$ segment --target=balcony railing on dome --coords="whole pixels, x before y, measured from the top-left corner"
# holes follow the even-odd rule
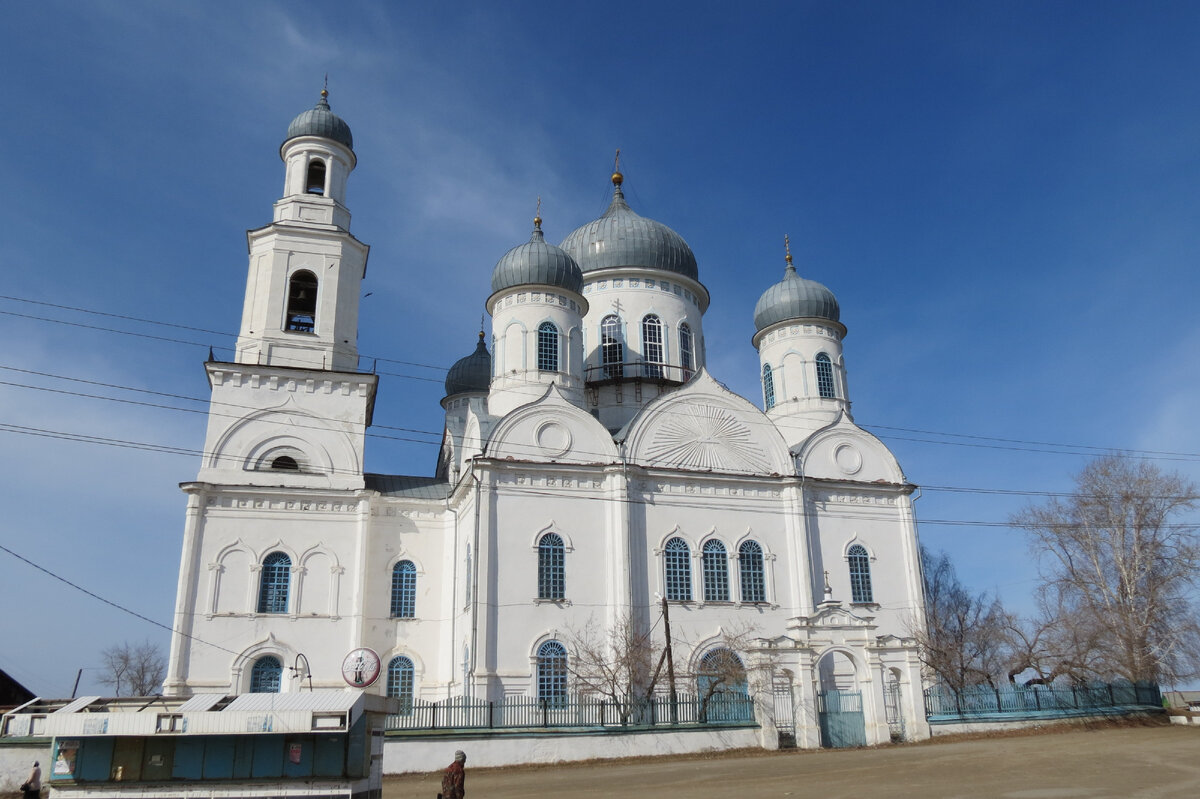
[[[585,382],[590,385],[598,385],[626,380],[637,380],[664,383],[684,383],[694,375],[696,370],[663,363],[648,362],[639,360],[590,366],[585,368]]]
[[[387,717],[386,729],[390,731],[420,731],[453,729],[604,728],[692,727],[699,726],[752,726],[756,725],[753,698],[743,693],[718,693],[707,699],[679,693],[673,709],[668,695],[620,702],[591,696],[578,696],[549,699],[515,696],[493,701],[459,697],[433,702],[414,700],[404,713]]]

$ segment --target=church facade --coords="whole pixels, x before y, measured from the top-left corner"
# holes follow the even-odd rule
[[[816,710],[829,691],[860,693],[868,744],[885,740],[900,727],[918,738],[924,725],[920,669],[912,633],[924,615],[912,486],[885,445],[855,424],[851,415],[839,305],[829,288],[798,275],[788,254],[783,279],[765,290],[754,311],[763,393],[754,403],[733,393],[707,373],[703,316],[710,300],[693,253],[680,234],[630,208],[616,171],[609,210],[553,246],[536,218],[530,239],[499,258],[486,301],[492,331],[446,373],[445,429],[436,472],[432,477],[365,473],[366,432],[372,421],[378,377],[358,369],[357,323],[369,248],[351,234],[346,185],[356,163],[350,127],[331,111],[324,93],[319,103],[293,120],[280,150],[286,178],[270,224],[248,233],[249,270],[234,361],[205,363],[212,392],[202,467],[194,481],[183,484],[187,509],[166,693],[173,695],[283,691],[344,686],[342,659],[357,648],[378,653],[381,675],[367,690],[413,701],[451,698],[558,697],[580,689],[571,670],[582,631],[626,628],[662,638],[661,614],[668,610],[678,690],[688,693],[718,650],[747,667],[742,689],[789,696],[798,743],[817,746]]]

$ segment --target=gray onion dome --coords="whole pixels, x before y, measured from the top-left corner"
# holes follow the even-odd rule
[[[475,351],[467,356],[458,360],[449,370],[445,382],[446,396],[474,392],[488,392],[491,376],[491,359],[485,343],[485,334],[481,332]]]
[[[575,230],[563,240],[561,247],[575,259],[584,273],[612,267],[641,267],[675,273],[699,282],[696,258],[686,241],[677,233],[662,223],[638,215],[627,204],[621,186],[623,178],[619,171],[613,174],[614,196],[610,206],[600,218]]]
[[[836,298],[830,289],[818,282],[806,279],[798,275],[789,256],[784,278],[766,290],[757,302],[754,313],[755,330],[759,332],[774,324],[788,320],[811,318],[840,322],[840,309]]]
[[[328,92],[322,89],[320,101],[311,109],[303,112],[293,119],[288,128],[284,144],[292,139],[303,136],[315,136],[332,140],[353,150],[353,140],[350,128],[346,122],[332,112],[327,100]]]
[[[493,271],[491,284],[493,294],[505,289],[522,285],[545,285],[560,288],[578,294],[582,293],[583,277],[580,268],[572,257],[555,245],[546,243],[540,225],[541,220],[537,217],[530,241],[510,249],[499,261]]]

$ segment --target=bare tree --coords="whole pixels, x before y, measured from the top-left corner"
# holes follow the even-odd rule
[[[1179,682],[1200,672],[1200,634],[1193,598],[1200,557],[1195,525],[1181,518],[1197,508],[1197,487],[1176,473],[1165,473],[1152,463],[1110,455],[1093,460],[1076,477],[1076,494],[1022,510],[1012,521],[1029,531],[1034,552],[1039,557],[1045,597],[1061,658],[1076,672],[1096,678]]]
[[[147,640],[140,644],[132,645],[128,642],[113,646],[103,652],[102,657],[104,674],[100,678],[101,684],[113,687],[115,696],[121,696],[123,687],[127,696],[145,696],[158,694],[165,675],[166,660],[160,648]]]
[[[972,685],[986,684],[994,687],[996,677],[1009,671],[1006,665],[1010,660],[1010,629],[1015,622],[998,601],[984,593],[974,594],[962,584],[948,555],[943,552],[935,555],[923,546],[921,552],[923,569],[926,611],[926,625],[914,625],[912,632],[920,647],[922,663],[930,677],[957,693]]]
[[[649,632],[640,630],[632,614],[626,613],[617,617],[613,625],[603,630],[592,616],[581,630],[569,629],[565,639],[571,652],[567,667],[581,692],[596,694],[612,701],[620,710],[622,721],[627,721],[632,699],[640,695],[650,696],[653,692],[660,673],[654,668],[662,648],[651,636]]]
[[[727,628],[723,627],[716,639],[705,642],[703,652],[693,659],[691,669],[685,669],[681,676],[693,686],[696,693],[700,721],[707,721],[712,704],[727,699],[739,699],[749,696],[749,683],[748,664],[742,659],[754,653],[755,659],[753,666],[769,679],[774,669],[774,655],[761,641],[757,629],[748,624],[737,624]]]

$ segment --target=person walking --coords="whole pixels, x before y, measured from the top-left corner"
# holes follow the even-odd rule
[[[464,799],[465,793],[465,771],[464,767],[466,756],[462,750],[457,750],[454,756],[454,761],[445,769],[442,780],[442,790],[438,795],[439,799]]]
[[[35,760],[29,776],[25,783],[20,786],[24,799],[39,799],[41,792],[41,771],[39,762]]]

